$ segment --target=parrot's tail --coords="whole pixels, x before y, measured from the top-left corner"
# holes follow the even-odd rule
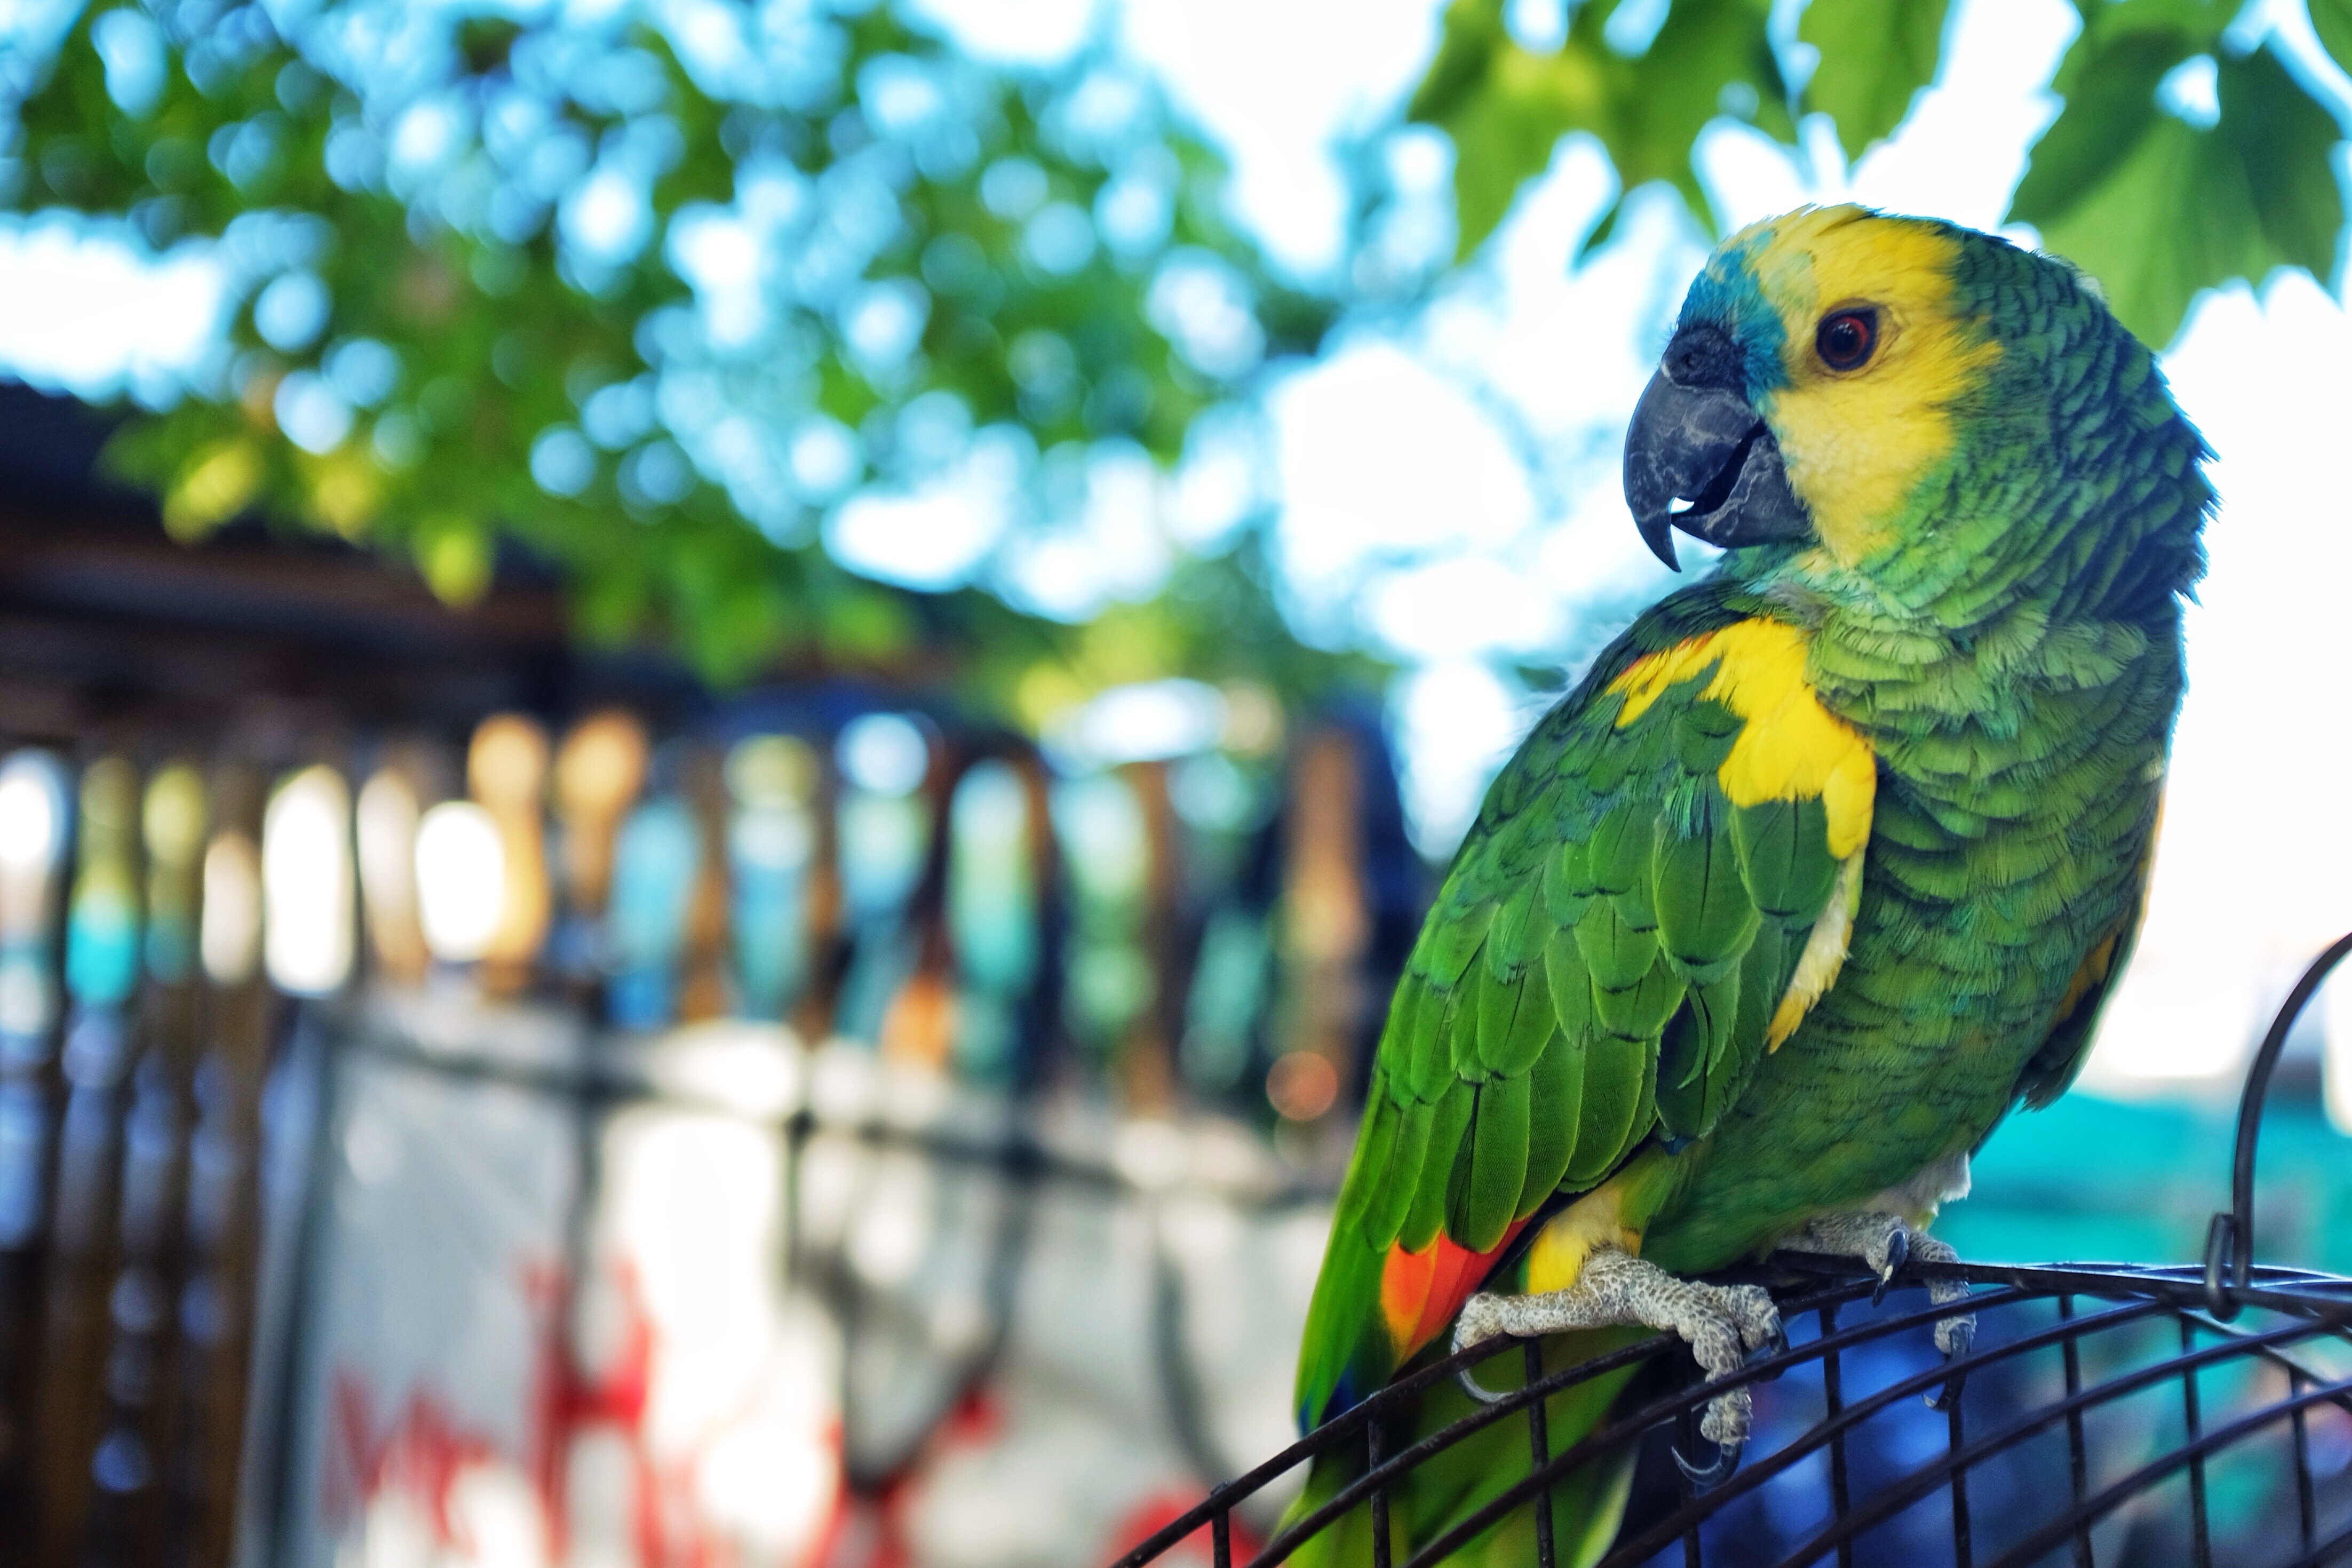
[[[1426,1460],[1401,1479],[1389,1493],[1391,1560],[1398,1563],[1527,1477],[1533,1467],[1528,1428],[1523,1416],[1496,1421]],[[1635,1445],[1581,1465],[1550,1488],[1555,1559],[1564,1568],[1587,1568],[1606,1553],[1618,1532],[1633,1476]],[[1559,1456],[1601,1426],[1642,1368],[1619,1369],[1570,1387],[1545,1401],[1549,1451]],[[1522,1568],[1535,1561],[1535,1508],[1522,1505],[1444,1559],[1445,1568]],[[1288,1558],[1294,1568],[1368,1568],[1372,1562],[1370,1504],[1359,1503]],[[1451,1382],[1434,1386],[1385,1424],[1383,1451],[1393,1455],[1475,1409],[1468,1394]],[[1364,1472],[1364,1448],[1350,1443],[1316,1458],[1302,1494],[1285,1513],[1284,1528],[1306,1517]],[[1603,1330],[1557,1336],[1544,1342],[1544,1368],[1553,1373],[1646,1337],[1644,1330]],[[1480,1365],[1479,1382],[1498,1392],[1525,1385],[1524,1360],[1502,1354]]]

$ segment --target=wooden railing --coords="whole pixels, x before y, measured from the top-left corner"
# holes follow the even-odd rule
[[[284,1384],[259,1407],[248,1395],[304,1306],[260,1311],[256,1283],[299,1226],[264,1208],[264,1162],[302,1171],[301,1151],[272,1153],[270,1095],[299,1018],[342,1018],[359,993],[421,994],[460,1007],[524,1002],[624,1036],[730,1015],[781,1021],[797,1035],[1017,1103],[1066,1101],[1131,1117],[1212,1114],[1240,1124],[1314,1178],[1341,1155],[1379,998],[1412,929],[1420,889],[1375,727],[1313,717],[1150,758],[1045,757],[1026,740],[916,706],[813,690],[751,700],[658,737],[625,708],[599,709],[550,730],[524,714],[491,715],[464,744],[425,732],[234,725],[201,748],[142,731],[35,738],[0,759],[0,1556],[34,1565],[228,1563],[268,1491],[251,1456],[283,1439]]]

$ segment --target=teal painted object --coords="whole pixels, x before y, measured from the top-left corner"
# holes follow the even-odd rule
[[[677,969],[686,944],[688,923],[703,851],[701,834],[689,810],[676,799],[657,798],[638,805],[625,821],[615,840],[612,894],[607,916],[610,977],[607,1002],[614,1022],[626,1029],[655,1029],[671,1022],[676,1004]]]
[[[110,884],[78,889],[68,921],[66,977],[68,991],[85,1006],[121,1007],[127,1002],[137,980],[141,950],[140,913],[134,894],[128,887]]]
[[[1994,1134],[1974,1160],[1974,1189],[1966,1201],[1949,1206],[1936,1230],[1973,1261],[2097,1261],[2179,1264],[2200,1261],[2211,1216],[2230,1206],[2229,1180],[2235,1133],[2234,1104],[2126,1103],[2076,1092],[2036,1115],[2012,1118]],[[2330,1127],[2317,1102],[2273,1093],[2264,1117],[2258,1154],[2256,1228],[2258,1262],[2352,1274],[2352,1140]]]
[[[65,978],[68,991],[83,1008],[121,1008],[129,1001],[138,978],[142,948],[142,902],[137,873],[139,780],[129,764],[117,757],[94,762],[85,772],[80,786],[76,873],[67,915]]]
[[[780,1019],[805,984],[809,961],[806,904],[814,835],[804,811],[767,807],[739,809],[730,825],[728,838],[730,924],[740,1009],[747,1017]]]

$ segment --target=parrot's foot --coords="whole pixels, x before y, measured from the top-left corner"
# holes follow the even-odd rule
[[[1463,1304],[1453,1343],[1457,1351],[1502,1335],[1528,1337],[1584,1329],[1638,1325],[1676,1333],[1691,1345],[1694,1357],[1712,1383],[1728,1377],[1744,1364],[1751,1353],[1769,1354],[1785,1345],[1777,1309],[1765,1290],[1752,1286],[1715,1286],[1686,1281],[1615,1248],[1601,1247],[1588,1255],[1574,1284],[1561,1291],[1517,1296],[1477,1293]],[[1728,1475],[1751,1428],[1753,1399],[1743,1385],[1712,1396],[1700,1423],[1700,1433],[1722,1450],[1717,1464],[1700,1471],[1683,1462],[1695,1482],[1706,1486]],[[1492,1398],[1471,1384],[1473,1395]]]
[[[1791,1242],[1802,1249],[1862,1259],[1879,1277],[1873,1304],[1882,1300],[1895,1275],[1912,1260],[1941,1263],[1958,1261],[1958,1253],[1948,1244],[1912,1227],[1894,1213],[1855,1212],[1816,1218]],[[1974,1313],[1958,1313],[1939,1320],[1933,1333],[1937,1347],[1949,1361],[1965,1357],[1972,1347],[1976,1321]],[[1939,1278],[1927,1282],[1930,1303],[1939,1307],[1968,1299],[1969,1288],[1964,1281]],[[1956,1382],[1930,1404],[1939,1406],[1958,1392]]]

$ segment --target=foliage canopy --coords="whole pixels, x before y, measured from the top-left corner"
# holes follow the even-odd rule
[[[1352,297],[1286,284],[1223,218],[1219,160],[1172,121],[1147,75],[1098,48],[1049,72],[982,66],[874,0],[681,0],[520,21],[392,0],[148,0],[87,10],[42,47],[0,57],[0,93],[15,109],[0,193],[22,210],[66,207],[121,220],[156,251],[208,241],[236,303],[226,343],[184,399],[151,398],[115,437],[117,465],[161,495],[167,526],[189,538],[254,509],[404,554],[453,602],[480,594],[508,538],[564,574],[582,632],[600,640],[664,634],[711,677],[741,679],[786,658],[874,664],[948,650],[967,689],[1024,717],[1114,680],[1252,674],[1306,691],[1350,668],[1289,633],[1244,525],[1187,554],[1134,516],[1168,504],[1171,471],[1214,443],[1269,358],[1313,352]],[[1527,5],[1454,0],[1409,115],[1451,136],[1458,256],[1475,253],[1569,132],[1595,136],[1617,169],[1621,191],[1582,245],[1605,243],[1626,192],[1664,181],[1710,233],[1717,218],[1692,160],[1702,130],[1727,117],[1791,144],[1805,115],[1825,114],[1849,157],[1890,135],[1941,67],[1950,0],[1809,0],[1791,51],[1772,35],[1772,0],[1564,0],[1556,38],[1522,37]],[[2076,0],[2083,25],[2052,86],[2063,109],[2034,148],[2010,214],[2097,277],[2124,320],[2153,343],[2170,340],[2198,289],[2285,266],[2328,273],[2344,223],[2334,113],[2221,0]],[[995,534],[946,592],[861,578],[816,545],[848,496],[896,497],[871,528]],[[2338,61],[2352,61],[2352,0],[2309,0],[2316,34]],[[1358,235],[1378,229],[1365,191]]]
[[[1196,413],[1217,405],[1269,354],[1313,350],[1333,307],[1275,282],[1222,218],[1218,161],[1170,125],[1148,81],[1097,57],[1028,78],[983,68],[875,5],[621,7],[601,26],[557,12],[527,24],[378,0],[300,8],[205,0],[158,0],[81,16],[19,106],[15,204],[121,215],[159,252],[191,237],[213,241],[240,298],[226,355],[198,376],[197,395],[128,423],[111,451],[120,468],[160,492],[168,528],[192,538],[253,507],[409,554],[436,592],[463,603],[486,588],[502,530],[565,574],[582,630],[605,640],[659,631],[715,678],[741,677],[788,653],[870,664],[940,643],[989,655],[996,689],[1037,655],[1083,663],[1093,642],[1063,626],[1074,605],[974,592],[908,594],[845,572],[813,544],[825,507],[869,481],[915,495],[957,464],[982,464],[1017,544],[1051,550],[1126,473],[1178,460]],[[1151,603],[1123,605],[1135,674],[1213,673],[1237,653],[1314,662],[1280,635],[1243,559],[1186,561]],[[1080,612],[1138,598],[1134,582],[1075,591]]]
[[[2037,144],[2008,214],[2097,277],[2120,318],[2143,339],[2160,347],[2175,336],[2197,291],[2239,277],[2259,282],[2279,266],[2330,276],[2346,213],[2332,158],[2342,134],[2334,116],[2284,64],[2274,37],[2242,37],[2234,0],[2074,0],[2083,24],[2052,85],[2063,108]],[[1473,252],[1500,222],[1519,185],[1547,167],[1559,137],[1580,131],[1597,138],[1618,170],[1624,193],[1653,179],[1672,183],[1703,229],[1717,222],[1691,161],[1698,130],[1721,115],[1747,121],[1776,140],[1793,143],[1799,116],[1825,113],[1849,157],[1891,134],[1937,73],[1949,19],[1949,0],[1810,0],[1797,35],[1818,57],[1801,87],[1785,80],[1769,35],[1770,0],[1674,0],[1651,37],[1626,24],[1659,8],[1605,0],[1571,4],[1565,36],[1552,47],[1514,37],[1507,0],[1454,0],[1439,55],[1411,107],[1412,116],[1444,128],[1456,142],[1461,254]],[[2352,0],[2312,0],[2312,20],[2337,63],[2352,62]],[[2169,108],[2167,89],[2203,76],[2218,101],[2209,117],[2188,90]],[[1613,204],[1585,244],[1602,243],[1617,213]]]

